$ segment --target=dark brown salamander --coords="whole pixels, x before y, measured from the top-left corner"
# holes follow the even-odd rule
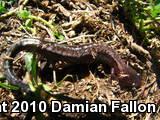
[[[78,46],[68,46],[50,43],[38,40],[39,39],[32,39],[28,38],[30,39],[24,39],[19,42],[15,44],[8,50],[7,55],[8,56],[14,58],[19,52],[23,51],[34,52],[39,54],[47,58],[50,62],[54,62],[58,60],[64,60],[72,64],[89,64],[98,61],[102,63],[107,64],[112,68],[112,75],[119,81],[120,85],[127,87],[131,87],[133,85],[136,87],[140,87],[141,79],[140,75],[136,71],[126,64],[124,60],[120,58],[120,56],[112,49],[106,45],[94,44],[89,44]],[[9,59],[6,59],[4,63],[5,74],[8,81],[12,84],[20,86],[22,91],[28,92],[30,90],[27,84],[22,81],[21,79],[17,78],[12,69],[12,64],[13,60]]]

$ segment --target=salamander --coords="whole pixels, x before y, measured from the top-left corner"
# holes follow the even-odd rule
[[[110,66],[112,70],[111,74],[115,79],[119,81],[120,85],[124,87],[130,87],[134,85],[136,87],[140,87],[141,83],[141,78],[140,74],[136,72],[133,68],[126,64],[125,60],[121,58],[119,54],[117,52],[107,45],[103,44],[97,44],[91,43],[93,44],[75,45],[71,46],[58,44],[56,43],[47,42],[36,39],[30,38],[26,38],[28,39],[23,39],[16,43],[12,45],[11,45],[10,49],[6,53],[8,57],[14,58],[19,52],[23,51],[35,53],[39,54],[42,56],[46,57],[49,62],[54,62],[59,60],[63,60],[68,62],[72,64],[90,64],[94,62],[100,62],[104,64],[106,64]],[[4,62],[4,66],[5,74],[6,78],[11,84],[20,86],[22,91],[26,92],[30,91],[30,87],[14,74],[13,67],[13,60],[7,58]]]

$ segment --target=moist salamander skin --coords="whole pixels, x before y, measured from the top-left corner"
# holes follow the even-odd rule
[[[109,47],[110,46],[99,44],[88,44],[72,46],[62,45],[54,43],[42,41],[41,41],[37,39],[30,38],[26,39],[23,39],[16,43],[11,46],[7,53],[6,53],[8,57],[14,58],[19,52],[24,51],[35,53],[37,53],[45,57],[46,57],[49,62],[53,62],[60,60],[66,61],[72,64],[89,64],[95,62],[100,62],[104,64],[108,64],[112,69],[112,76],[119,81],[119,84],[124,87],[130,87],[134,85],[136,87],[140,87],[141,83],[141,78],[139,74],[133,68],[126,64],[124,60],[122,59],[121,59],[120,55],[116,53],[116,51]],[[30,91],[30,89],[28,85],[15,75],[12,68],[13,60],[9,59],[4,60],[4,65],[5,75],[7,79],[11,84],[20,86],[22,91],[26,92]]]

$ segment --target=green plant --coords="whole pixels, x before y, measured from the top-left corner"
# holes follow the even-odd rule
[[[50,28],[53,34],[53,36],[54,36],[60,40],[63,40],[64,38],[64,37],[59,31],[56,25],[54,25],[51,23],[45,20],[40,17],[32,15],[30,12],[31,11],[24,10],[22,10],[18,12],[17,16],[21,19],[25,21],[25,23],[23,27],[24,28],[27,30],[29,30],[35,33],[35,30],[34,32],[32,28],[33,24],[32,24],[34,19],[34,21],[36,21],[40,22]]]
[[[2,14],[8,11],[8,9],[7,11],[9,4],[11,6],[13,4],[18,0],[0,0],[0,14]]]
[[[0,1],[0,14],[4,13],[8,10],[5,8],[5,2],[4,1]]]
[[[160,0],[148,0],[144,1],[140,0],[120,0],[121,2],[122,7],[123,7],[127,17],[128,17],[131,22],[135,24],[140,31],[141,33],[145,34],[146,38],[149,38],[156,35],[157,34],[159,34],[160,30],[159,23],[160,25]]]
[[[26,68],[28,73],[32,75],[31,82],[30,81],[30,86],[33,86],[31,87],[36,86],[37,86],[37,60],[35,56],[31,53],[27,53],[25,56],[25,68]]]
[[[38,62],[35,55],[31,53],[28,52],[25,56],[25,67],[27,70],[27,71],[31,76],[31,81],[28,82],[30,83],[28,83],[30,87],[32,90],[32,91],[36,91],[37,94],[39,94],[41,90],[41,87],[44,91],[49,92],[51,91],[50,87],[42,83],[40,79],[37,74],[37,64]]]
[[[34,35],[36,34],[36,29],[33,25],[33,19],[29,19],[30,14],[31,15],[30,11],[24,10],[22,10],[18,12],[17,16],[24,21],[22,26],[19,28],[30,32]]]
[[[2,74],[0,74],[0,79],[1,83],[0,81],[0,87],[3,88],[11,90],[18,90],[20,88],[18,86],[12,85],[8,83],[2,82],[2,81],[6,79],[4,75]]]
[[[31,14],[31,12],[26,10],[26,9],[19,11],[17,15],[20,19],[24,20],[28,19]]]
[[[4,83],[0,82],[0,87],[3,88],[11,90],[18,90],[20,88],[18,87],[13,85],[7,84],[9,83]]]
[[[151,6],[150,11],[151,15],[154,19],[160,15],[160,1],[156,0],[158,1],[154,3],[156,4],[152,5],[152,8]]]

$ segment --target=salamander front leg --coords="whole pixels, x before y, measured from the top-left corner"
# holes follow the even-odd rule
[[[112,66],[111,71],[111,76],[109,80],[110,83],[112,83],[112,80],[116,80],[115,71],[115,70]]]

